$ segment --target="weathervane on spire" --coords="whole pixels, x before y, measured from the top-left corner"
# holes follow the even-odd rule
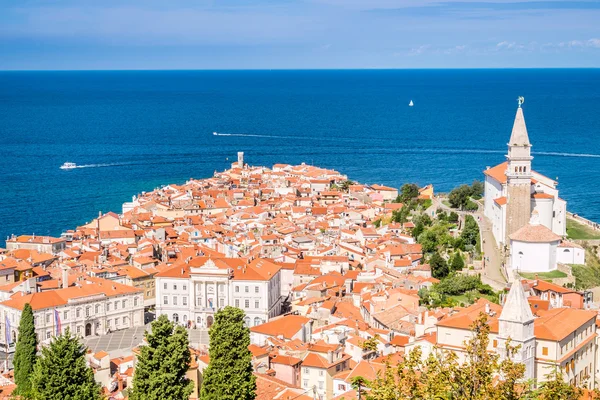
[[[525,101],[523,96],[519,96],[518,99],[518,107],[521,108],[521,107],[524,102]]]

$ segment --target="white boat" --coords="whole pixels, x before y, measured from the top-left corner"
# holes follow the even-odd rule
[[[73,169],[77,167],[78,166],[74,163],[70,162],[66,162],[59,168],[62,169]]]
[[[219,134],[217,132],[213,132],[213,135],[217,136]]]
[[[410,100],[409,105],[410,107],[414,106],[414,104],[412,100]]]

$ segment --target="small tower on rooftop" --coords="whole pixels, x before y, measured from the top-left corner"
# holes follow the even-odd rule
[[[503,358],[507,357],[506,346],[506,342],[510,337],[510,345],[514,347],[520,346],[512,358],[514,362],[519,362],[525,364],[525,380],[535,378],[535,354],[536,342],[534,334],[534,317],[529,304],[520,279],[516,277],[506,298],[506,300],[499,319],[498,343],[496,350]]]
[[[244,152],[238,152],[237,154],[238,164],[238,168],[242,169],[244,166]]]

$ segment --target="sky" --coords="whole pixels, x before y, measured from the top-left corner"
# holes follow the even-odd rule
[[[461,1],[426,0],[0,0],[0,70],[163,69],[273,69],[368,68],[524,68],[547,67],[600,67],[600,0],[506,1],[465,0]]]

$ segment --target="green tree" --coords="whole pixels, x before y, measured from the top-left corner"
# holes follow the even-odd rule
[[[360,400],[362,399],[363,389],[364,388],[369,386],[369,381],[365,378],[361,376],[356,376],[351,379],[351,385],[354,390],[356,390],[357,394],[357,399]]]
[[[539,388],[535,393],[535,398],[545,400],[555,399],[566,400],[577,400],[581,398],[582,393],[581,389],[570,385],[565,381],[561,371],[557,369],[555,369],[545,376],[546,381],[541,384]]]
[[[342,191],[347,192],[349,191],[349,187],[354,184],[354,182],[350,180],[346,180],[342,182],[341,183],[339,186]]]
[[[433,277],[439,279],[441,279],[445,277],[449,274],[449,270],[448,265],[446,261],[439,253],[435,252],[431,257],[429,261]]]
[[[448,222],[453,223],[454,223],[458,222],[459,218],[458,214],[455,212],[453,211],[449,214],[448,218]]]
[[[485,188],[484,187],[484,183],[478,180],[474,180],[471,186],[471,197],[478,199],[482,197],[484,193]]]
[[[414,238],[418,238],[424,230],[424,226],[421,222],[417,222],[415,225],[415,226],[412,231],[412,235]]]
[[[78,339],[67,329],[65,333],[54,338],[48,346],[42,348],[41,356],[37,361],[31,378],[32,398],[36,400],[77,400],[81,399],[91,400],[102,399],[100,388],[95,381],[92,369],[87,366],[85,358],[86,349]]]
[[[399,196],[399,198],[400,202],[404,203],[412,200],[418,197],[419,193],[419,188],[416,184],[406,183],[408,184],[404,184],[401,188],[401,192]]]
[[[35,333],[34,318],[32,309],[29,303],[26,303],[22,313],[19,327],[19,331],[14,358],[14,379],[17,386],[15,393],[24,399],[28,399],[32,398],[31,389],[31,378],[37,358],[37,337]]]
[[[193,383],[185,377],[189,368],[191,357],[186,329],[180,326],[175,327],[173,323],[168,320],[167,316],[163,314],[153,323],[151,332],[147,331],[145,337],[148,344],[141,347],[136,366],[133,382],[133,387],[129,399],[134,400],[187,400],[193,390]]]
[[[466,215],[465,220],[464,226],[460,236],[466,246],[470,246],[479,247],[480,234],[479,227],[473,216],[469,215]]]
[[[399,223],[403,223],[407,222],[411,209],[405,204],[400,209],[392,211],[392,216],[391,221]]]
[[[451,261],[451,269],[454,271],[459,271],[463,269],[465,265],[463,258],[459,252],[458,251],[454,253],[454,254]]]
[[[363,341],[362,340],[361,346],[363,351],[377,351],[379,341],[378,339],[378,335],[375,335]]]
[[[252,356],[248,348],[250,344],[249,330],[244,324],[245,313],[239,308],[228,306],[215,314],[215,321],[210,330],[210,345],[209,350],[210,362],[204,373],[204,377],[200,399],[205,400],[250,400],[256,398],[256,379],[253,373]]]
[[[448,200],[452,208],[463,209],[467,204],[470,198],[472,191],[471,187],[467,185],[462,185],[456,188],[455,188],[449,193]]]

